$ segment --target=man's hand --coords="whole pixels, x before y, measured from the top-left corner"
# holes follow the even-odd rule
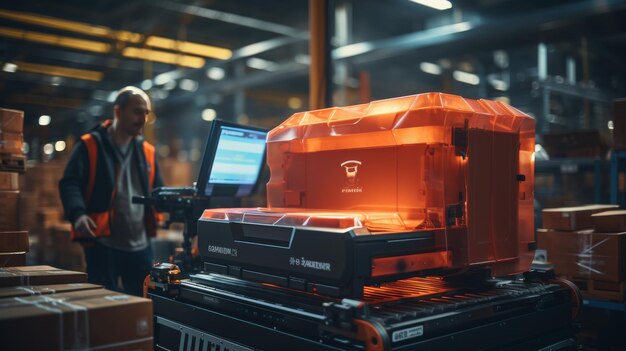
[[[95,223],[89,216],[85,214],[86,215],[82,215],[75,221],[74,226],[75,231],[79,233],[84,237],[95,237],[94,230],[98,227]]]

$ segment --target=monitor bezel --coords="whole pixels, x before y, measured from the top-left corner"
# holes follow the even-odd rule
[[[268,129],[256,126],[243,125],[216,119],[211,124],[203,155],[202,162],[196,183],[197,195],[201,197],[210,197],[215,195],[206,195],[205,192],[209,177],[213,167],[217,150],[217,146],[220,138],[222,127],[227,127],[248,130],[269,133]],[[232,197],[245,197],[254,194],[258,188],[262,173],[266,165],[267,151],[267,145],[266,143],[260,168],[249,195],[239,196],[233,193]]]

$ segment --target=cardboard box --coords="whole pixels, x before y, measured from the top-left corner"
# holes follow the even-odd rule
[[[62,284],[75,283],[83,283],[87,282],[87,277],[86,273],[63,270],[49,266],[20,266],[18,267],[10,267],[0,268],[0,287],[38,285]]]
[[[88,283],[73,283],[71,284],[59,284],[35,286],[21,286],[0,288],[0,299],[25,296],[44,295],[77,291],[98,289],[102,289],[102,286]]]
[[[12,254],[0,254],[0,269],[4,267],[25,266],[26,264],[26,253],[14,253]]]
[[[10,350],[58,350],[81,349],[116,350],[152,350],[153,325],[152,300],[127,295],[103,289],[94,289],[39,296],[29,296],[16,299],[2,299],[0,306],[0,336],[3,348]]]
[[[0,231],[15,231],[19,230],[18,226],[19,224],[18,211],[19,191],[0,191]]]
[[[0,132],[23,133],[23,128],[24,114],[22,111],[0,108]]]
[[[5,232],[0,232],[0,253],[23,253],[29,251],[29,243],[28,232],[24,231],[9,231]]]
[[[597,213],[592,215],[592,220],[594,227],[597,232],[626,232],[626,210],[615,210],[613,211],[608,211]]]
[[[19,178],[18,173],[10,172],[0,172],[0,191],[5,190],[19,190]]]
[[[0,154],[22,154],[23,139],[23,135],[20,133],[0,132]]]
[[[63,213],[61,208],[53,207],[41,207],[36,212],[36,219],[38,224],[43,228],[50,228],[55,225],[62,221]]]
[[[547,260],[554,264],[556,274],[597,280],[619,282],[626,279],[626,260],[624,256],[626,248],[626,233],[596,233],[592,230],[583,230],[572,232],[555,231],[543,229],[537,229],[537,248],[547,250]]]
[[[37,194],[29,193],[22,192],[20,192],[18,203],[19,203],[19,228],[24,230],[28,230],[32,236],[38,237],[41,232],[42,227],[37,221],[37,213],[35,209],[41,206],[36,195]]]
[[[592,214],[618,208],[618,205],[603,205],[596,204],[592,205],[589,205],[573,207],[551,208],[543,209],[543,228],[549,229],[570,231],[588,229],[595,227],[590,217]]]

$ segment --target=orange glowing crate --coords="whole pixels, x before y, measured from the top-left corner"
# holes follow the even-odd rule
[[[377,101],[366,104],[296,113],[269,133],[267,158],[272,177],[267,185],[268,207],[263,209],[206,210],[204,217],[226,219],[229,215],[237,221],[278,225],[285,224],[316,227],[361,228],[359,236],[430,229],[443,229],[442,245],[453,252],[455,266],[491,264],[495,276],[528,270],[533,257],[534,231],[534,214],[533,210],[535,119],[504,103],[485,100],[473,100],[442,93],[426,93],[410,96]],[[466,230],[466,235],[449,237],[449,229]],[[448,259],[442,256],[440,265],[450,267]]]

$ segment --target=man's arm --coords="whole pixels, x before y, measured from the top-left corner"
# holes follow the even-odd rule
[[[59,183],[59,191],[65,214],[65,218],[74,224],[79,217],[87,213],[83,192],[88,181],[89,173],[89,162],[87,148],[81,139],[75,147],[66,166],[63,177]]]

